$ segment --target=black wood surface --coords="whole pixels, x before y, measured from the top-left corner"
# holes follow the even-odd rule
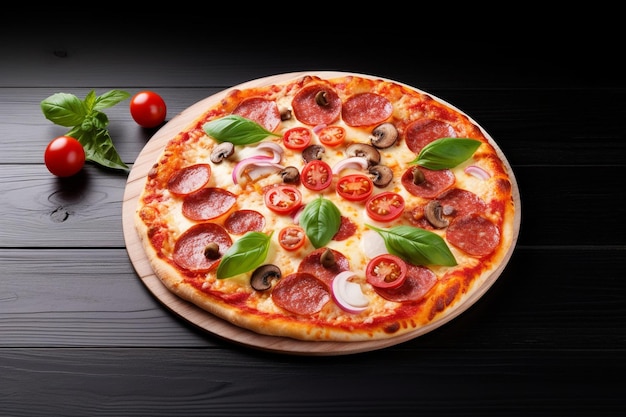
[[[84,31],[70,10],[48,26],[25,26],[22,19],[0,25],[0,416],[112,416],[303,415],[620,416],[626,413],[625,389],[626,357],[626,216],[623,179],[626,166],[626,85],[621,69],[607,60],[612,40],[611,33],[541,33],[535,41],[503,34],[501,25],[485,36],[473,37],[460,30],[448,39],[433,38],[433,30],[373,31],[371,27],[344,31],[299,30],[293,25],[255,25],[256,37],[207,16],[153,20],[153,30],[137,25],[137,15],[116,20],[116,30],[97,31],[93,20]],[[333,70],[363,73],[396,80],[427,91],[465,111],[491,134],[510,161],[519,184],[522,202],[522,224],[517,248],[504,272],[484,297],[459,317],[427,335],[387,349],[335,357],[311,357],[268,353],[242,346],[201,331],[165,309],[139,281],[124,247],[121,216],[126,175],[89,165],[76,177],[60,180],[48,173],[42,161],[46,143],[66,131],[45,119],[38,104],[56,91],[85,96],[92,88],[99,94],[115,87],[133,93],[146,88],[159,92],[168,104],[168,120],[197,101],[236,84],[273,74],[307,70]],[[156,130],[137,127],[123,103],[107,111],[112,138],[124,161],[130,166]]]

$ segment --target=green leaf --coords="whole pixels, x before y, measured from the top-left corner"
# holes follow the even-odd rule
[[[60,126],[69,127],[80,125],[88,113],[88,111],[83,102],[79,98],[72,94],[64,93],[56,93],[41,102],[41,108],[45,117],[52,122]]]
[[[248,232],[234,243],[226,252],[221,259],[216,272],[217,279],[221,279],[230,277],[253,270],[265,261],[269,249],[271,234],[269,235],[259,232]]]
[[[130,97],[130,93],[120,90],[113,90],[106,92],[96,98],[93,110],[102,110],[106,108],[109,108]]]
[[[249,119],[236,115],[230,115],[205,123],[203,126],[205,133],[220,142],[230,142],[236,145],[245,145],[255,143],[261,141],[269,136],[281,136],[267,130],[257,123]]]
[[[378,228],[370,225],[365,225],[369,228],[378,232],[383,238],[388,251],[410,263],[417,265],[436,265],[453,266],[457,265],[456,260],[444,240],[438,235],[432,232],[419,228],[408,226],[398,226],[387,229]]]
[[[106,129],[101,129],[83,130],[78,126],[68,132],[67,135],[76,138],[82,144],[85,151],[86,160],[88,160],[109,168],[121,170],[129,172],[129,168],[121,159],[115,148],[109,133]]]
[[[341,212],[333,202],[320,196],[320,197],[306,204],[299,218],[299,222],[305,231],[308,238],[315,248],[319,248],[325,246],[333,238],[340,228],[341,222]]]
[[[426,168],[434,170],[453,168],[471,157],[480,145],[480,141],[475,139],[461,138],[440,138],[424,146],[418,155],[416,159],[410,163],[417,164]]]

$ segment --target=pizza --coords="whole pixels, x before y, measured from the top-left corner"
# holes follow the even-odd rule
[[[133,222],[150,267],[168,291],[211,315],[254,334],[283,337],[310,342],[351,342],[383,340],[410,335],[450,317],[484,293],[505,266],[514,247],[519,226],[519,207],[515,178],[503,154],[490,136],[464,112],[418,89],[392,80],[359,74],[337,73],[331,77],[307,73],[283,80],[231,88],[199,110],[190,123],[171,133],[141,186]]]

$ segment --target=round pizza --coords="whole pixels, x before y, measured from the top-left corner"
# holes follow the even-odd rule
[[[261,335],[285,337],[305,341],[355,342],[388,339],[413,333],[446,319],[485,292],[507,263],[517,239],[520,217],[516,183],[508,162],[490,136],[464,113],[449,104],[415,88],[390,80],[365,75],[341,73],[326,77],[313,73],[284,80],[233,88],[197,112],[192,122],[172,134],[147,174],[137,204],[133,222],[152,271],[170,292],[230,324]]]

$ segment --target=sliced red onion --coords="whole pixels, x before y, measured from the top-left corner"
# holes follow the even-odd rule
[[[321,124],[314,126],[312,130],[317,136],[321,130],[327,126],[326,124]]]
[[[292,217],[294,224],[299,225],[299,221],[300,217],[301,214],[304,209],[305,205],[302,205],[292,213]]]
[[[244,172],[248,171],[251,178],[255,179],[267,172],[267,167],[270,167],[272,171],[283,169],[283,166],[275,162],[275,157],[266,155],[256,155],[243,159],[236,164],[232,172],[233,183],[238,184]],[[265,168],[265,171],[258,171],[259,168]]]
[[[466,167],[464,171],[466,174],[470,175],[482,180],[486,180],[490,178],[491,175],[485,170],[483,168],[473,165]]]
[[[359,313],[365,310],[369,304],[369,300],[363,293],[359,284],[348,280],[355,275],[353,271],[342,271],[333,278],[332,285],[332,294],[335,301],[343,310],[353,313]]]
[[[338,174],[345,169],[352,168],[356,169],[365,170],[368,166],[368,160],[363,157],[356,156],[354,157],[349,157],[338,162],[332,167],[333,174]]]

